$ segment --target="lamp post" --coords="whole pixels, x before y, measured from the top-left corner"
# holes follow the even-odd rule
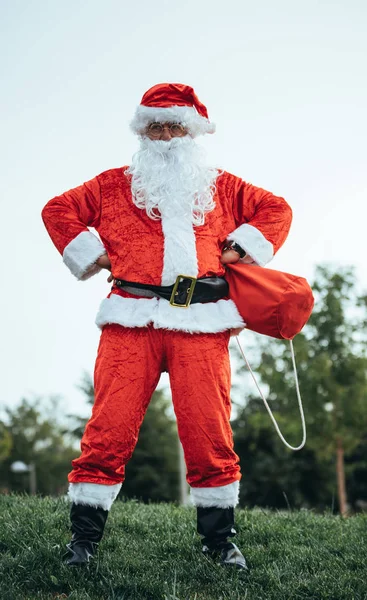
[[[30,495],[36,495],[37,484],[36,483],[36,469],[34,463],[31,463],[28,465],[21,461],[16,461],[10,465],[10,470],[14,473],[29,473],[29,489]]]

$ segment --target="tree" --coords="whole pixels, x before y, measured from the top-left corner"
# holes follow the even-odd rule
[[[179,481],[178,466],[179,462],[177,430],[175,422],[167,415],[170,403],[163,390],[155,390],[139,433],[139,439],[133,455],[126,468],[126,480],[122,489],[122,494],[131,497],[136,497],[146,501],[163,501],[170,502],[177,501],[179,497]]]
[[[252,507],[259,506],[281,509],[289,507],[294,508],[314,508],[321,509],[328,504],[333,495],[333,487],[330,478],[330,466],[328,462],[320,459],[315,451],[307,446],[300,452],[288,452],[279,439],[277,434],[260,398],[250,396],[247,400],[247,404],[238,413],[237,418],[231,423],[234,435],[235,449],[240,458],[243,479],[240,488],[240,501],[242,506]],[[281,430],[289,432],[289,416],[283,417],[277,413],[276,417]],[[309,485],[312,479],[313,485]]]
[[[362,440],[351,454],[346,457],[346,477],[348,484],[348,498],[358,510],[367,510],[367,432]]]
[[[9,431],[4,423],[0,420],[0,463],[6,459],[10,454],[13,445],[13,441]]]
[[[347,514],[347,502],[345,461],[360,444],[367,428],[367,413],[366,409],[367,389],[366,325],[367,319],[367,296],[358,296],[357,284],[353,268],[342,268],[335,272],[327,265],[317,266],[315,279],[312,285],[316,301],[313,313],[303,332],[296,336],[294,343],[297,360],[297,368],[301,391],[305,408],[308,433],[307,452],[313,452],[320,466],[332,460],[335,464],[339,509],[342,515]],[[262,342],[261,360],[257,370],[263,384],[268,385],[270,405],[288,440],[300,440],[300,420],[295,392],[291,355],[288,344],[273,340]],[[251,404],[243,410],[241,417],[248,423],[253,421]]]
[[[140,430],[138,442],[132,457],[126,467],[126,478],[121,490],[121,496],[135,497],[144,501],[163,501],[170,502],[178,500],[179,495],[178,450],[178,444],[176,423],[169,415],[170,402],[163,390],[156,390],[153,395]],[[94,401],[94,395],[93,382],[86,372],[79,387],[84,393],[90,406]],[[87,420],[77,417],[77,425],[72,432],[76,437],[81,438]]]
[[[27,464],[34,464],[37,476],[37,492],[41,494],[55,494],[65,492],[67,488],[67,474],[70,469],[70,462],[75,453],[75,449],[66,441],[62,431],[62,426],[55,418],[54,414],[59,414],[58,399],[52,397],[46,401],[39,399],[30,400],[22,399],[21,403],[14,409],[6,408],[6,431],[13,444],[6,458],[0,465],[0,486],[6,489],[18,491],[29,491],[28,477],[23,474],[12,473],[10,466],[14,461],[21,461]]]

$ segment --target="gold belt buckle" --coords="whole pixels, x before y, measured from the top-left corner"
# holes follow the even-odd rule
[[[188,308],[190,305],[196,284],[197,278],[191,276],[183,275],[178,275],[175,282],[169,303],[171,306],[175,307]],[[184,280],[188,278],[191,282],[190,286],[187,291],[187,295],[186,300],[184,304],[179,304],[175,303],[175,296],[179,294],[178,287],[182,280]]]

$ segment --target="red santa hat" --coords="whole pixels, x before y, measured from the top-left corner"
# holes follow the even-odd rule
[[[139,134],[143,134],[148,124],[152,122],[179,122],[188,129],[192,137],[207,133],[214,133],[215,129],[215,125],[209,121],[207,109],[199,100],[192,87],[183,84],[173,83],[162,83],[154,86],[145,93],[130,125],[134,133]]]

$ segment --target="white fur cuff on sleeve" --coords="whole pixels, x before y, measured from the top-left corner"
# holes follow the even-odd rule
[[[92,233],[88,231],[83,231],[66,246],[63,253],[63,261],[70,270],[73,275],[79,280],[85,280],[98,273],[102,269],[94,263],[106,252],[105,248],[98,238]]]
[[[250,257],[260,266],[264,266],[273,258],[274,252],[273,246],[256,227],[249,224],[243,224],[231,233],[228,236],[228,240],[233,241],[243,248]]]

